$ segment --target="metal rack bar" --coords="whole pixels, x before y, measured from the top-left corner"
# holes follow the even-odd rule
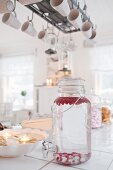
[[[76,28],[67,20],[67,17],[64,17],[51,7],[50,2],[50,0],[44,0],[42,1],[34,4],[28,5],[26,5],[26,7],[36,14],[38,15],[46,21],[54,26],[61,31],[65,33],[68,33],[77,32],[81,30]],[[79,6],[79,10],[81,14],[85,20],[89,20],[89,17],[85,14],[84,10],[82,10]],[[73,5],[76,7],[78,7],[77,1],[76,0],[72,0]],[[49,13],[48,14],[48,15],[45,14]]]

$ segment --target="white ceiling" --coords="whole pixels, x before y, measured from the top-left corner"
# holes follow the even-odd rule
[[[86,1],[88,8],[88,14],[90,14],[91,18],[91,19],[97,26],[97,39],[96,37],[97,44],[100,43],[104,42],[105,43],[113,43],[113,0],[86,0]],[[40,42],[37,38],[33,38],[26,34],[21,32],[20,30],[16,30],[7,26],[1,22],[2,15],[0,15],[0,54],[5,55],[7,55],[13,53],[22,53],[24,52],[29,53],[33,51],[34,51],[35,47],[40,48]],[[25,7],[18,3],[16,11],[17,11],[17,14],[18,18],[21,22],[22,23],[27,20],[27,16],[31,16],[31,11],[30,11]],[[34,24],[37,31],[38,32],[42,29],[42,25],[47,23],[38,16],[36,14],[34,17]],[[75,33],[73,33],[73,36],[75,36],[75,40],[76,40],[77,34],[80,35],[82,34]],[[84,0],[80,0],[81,2]],[[78,36],[79,37],[80,39],[80,36]]]

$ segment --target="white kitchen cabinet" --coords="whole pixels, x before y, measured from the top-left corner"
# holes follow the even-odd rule
[[[53,86],[35,86],[34,101],[34,112],[40,114],[40,115],[47,114],[51,114],[51,108],[53,104],[54,101],[58,95],[58,87],[56,86],[51,87]]]

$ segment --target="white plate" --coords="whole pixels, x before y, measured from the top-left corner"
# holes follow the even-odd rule
[[[32,152],[32,151],[36,145],[36,142],[35,144],[33,143],[34,144],[31,143],[29,144],[19,144],[15,145],[11,146],[13,145],[7,146],[0,146],[0,157],[16,157],[21,156],[28,153]]]
[[[16,130],[12,129],[8,129],[6,130],[0,131],[0,135],[1,137],[4,133],[8,132],[7,133],[13,134],[12,135],[11,138],[10,137],[7,139],[12,140],[13,137],[12,136],[15,136],[16,134],[18,135],[22,134],[23,135],[27,133],[31,133],[31,136],[32,134],[35,138],[36,136],[37,141],[34,143],[24,143],[26,144],[21,143],[21,144],[18,142],[12,142],[11,144],[11,142],[6,146],[0,146],[0,157],[16,157],[21,156],[28,153],[32,152],[32,151],[38,143],[40,141],[45,139],[45,137],[46,139],[48,135],[46,133],[35,129],[36,130],[28,129],[20,129]],[[38,135],[39,133],[39,137]]]

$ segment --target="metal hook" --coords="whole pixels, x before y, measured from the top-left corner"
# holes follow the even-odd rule
[[[80,3],[78,1],[77,9],[81,8],[80,7]]]
[[[86,1],[84,0],[84,5],[83,10],[86,15],[87,9]]]
[[[13,13],[15,11],[16,7],[16,0],[14,0],[14,7],[12,11]]]
[[[15,17],[17,17],[15,10],[16,8],[16,0],[14,0],[14,7],[12,11],[10,12],[14,12]]]
[[[84,17],[83,13],[81,16],[82,23],[83,22],[87,21],[86,20]]]
[[[86,1],[84,0],[84,7],[86,7],[87,9]],[[84,8],[83,7],[83,9],[84,9]]]
[[[86,13],[87,7],[86,3],[83,8],[83,9]]]
[[[34,14],[33,16],[34,12],[32,12],[32,16],[30,20],[28,15],[28,21],[31,22],[32,22],[34,18]]]
[[[16,19],[17,17],[17,15],[15,11],[13,11],[15,15]]]
[[[90,19],[90,15],[88,18],[88,22],[92,21]]]
[[[73,0],[71,0],[71,9],[73,9]]]

